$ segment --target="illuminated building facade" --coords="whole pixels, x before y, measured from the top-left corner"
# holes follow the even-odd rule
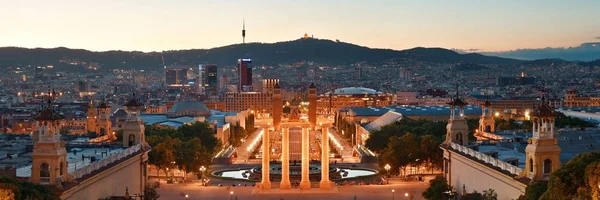
[[[367,107],[371,106],[378,107],[383,107],[392,105],[393,96],[385,93],[379,92],[375,90],[367,88],[357,87],[348,87],[346,88],[340,88],[333,91],[318,96],[317,101],[317,114],[332,114],[337,112],[340,108],[349,107]]]
[[[265,93],[259,92],[228,92],[223,94],[221,98],[225,105],[225,112],[239,112],[245,110],[250,109],[260,114],[265,113],[271,113],[272,109],[272,94]]]

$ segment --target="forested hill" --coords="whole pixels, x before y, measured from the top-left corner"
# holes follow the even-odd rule
[[[386,61],[392,59],[404,59],[440,63],[503,64],[517,64],[523,62],[519,60],[482,55],[473,53],[469,54],[460,54],[450,50],[441,48],[416,48],[398,51],[387,49],[375,49],[337,41],[318,39],[300,39],[291,41],[272,43],[259,43],[237,44],[209,49],[198,49],[156,52],[116,51],[95,52],[81,49],[55,48],[49,49],[38,48],[32,49],[13,47],[6,47],[0,48],[0,66],[33,65],[58,65],[67,63],[72,60],[98,64],[102,67],[110,69],[116,68],[121,69],[145,69],[160,68],[164,59],[165,64],[169,65],[174,63],[194,65],[202,63],[215,63],[219,65],[235,65],[238,58],[251,58],[256,65],[271,64],[294,63],[304,61],[310,61],[325,64],[342,65],[360,62],[368,62],[373,63]]]

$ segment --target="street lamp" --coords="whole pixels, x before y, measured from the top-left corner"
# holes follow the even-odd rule
[[[235,192],[231,191],[230,192],[230,200],[233,200],[233,193]]]
[[[204,166],[201,166],[199,170],[200,170],[201,174],[200,172],[200,175],[202,186],[206,186],[205,185],[203,177],[203,174],[206,169]]]
[[[385,171],[386,169],[387,175],[387,184],[389,184],[389,171],[391,168],[392,167],[388,164],[387,163],[384,167]]]
[[[185,199],[188,200],[188,196],[189,197],[187,193],[185,196]]]
[[[395,191],[396,190],[392,189],[392,200],[394,200],[394,197]]]

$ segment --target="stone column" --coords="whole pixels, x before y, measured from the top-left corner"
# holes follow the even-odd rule
[[[263,142],[262,151],[262,156],[263,154],[262,161],[262,172],[261,189],[269,189],[271,188],[270,175],[269,177],[270,169],[270,163],[269,165],[270,160],[269,153],[270,153],[269,144],[270,139],[269,136],[269,130],[267,129],[263,129],[262,144]]]
[[[331,183],[329,179],[329,144],[328,131],[328,127],[324,126],[320,129],[322,130],[321,147],[322,152],[321,159],[322,168],[321,177],[320,188],[323,189],[330,189],[331,187]]]
[[[309,130],[307,127],[303,127],[302,130],[302,162],[301,173],[302,171],[301,177],[300,188],[303,189],[309,189],[311,188],[309,176],[309,160],[310,162],[309,155]]]
[[[282,177],[280,185],[280,189],[291,189],[291,183],[289,179],[289,131],[289,127],[283,127],[282,144],[282,153],[281,157],[282,167]]]

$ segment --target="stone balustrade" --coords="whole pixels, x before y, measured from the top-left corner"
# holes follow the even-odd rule
[[[120,160],[121,159],[133,154],[137,152],[141,149],[142,145],[138,144],[136,145],[126,149],[123,151],[113,155],[84,167],[76,170],[76,171],[69,173],[73,176],[74,180],[82,177],[110,164]]]
[[[472,149],[455,143],[451,143],[451,148],[458,151],[468,155],[476,159],[492,165],[492,166],[497,167],[510,173],[514,175],[519,175],[522,171],[523,169],[503,161],[490,156]]]

